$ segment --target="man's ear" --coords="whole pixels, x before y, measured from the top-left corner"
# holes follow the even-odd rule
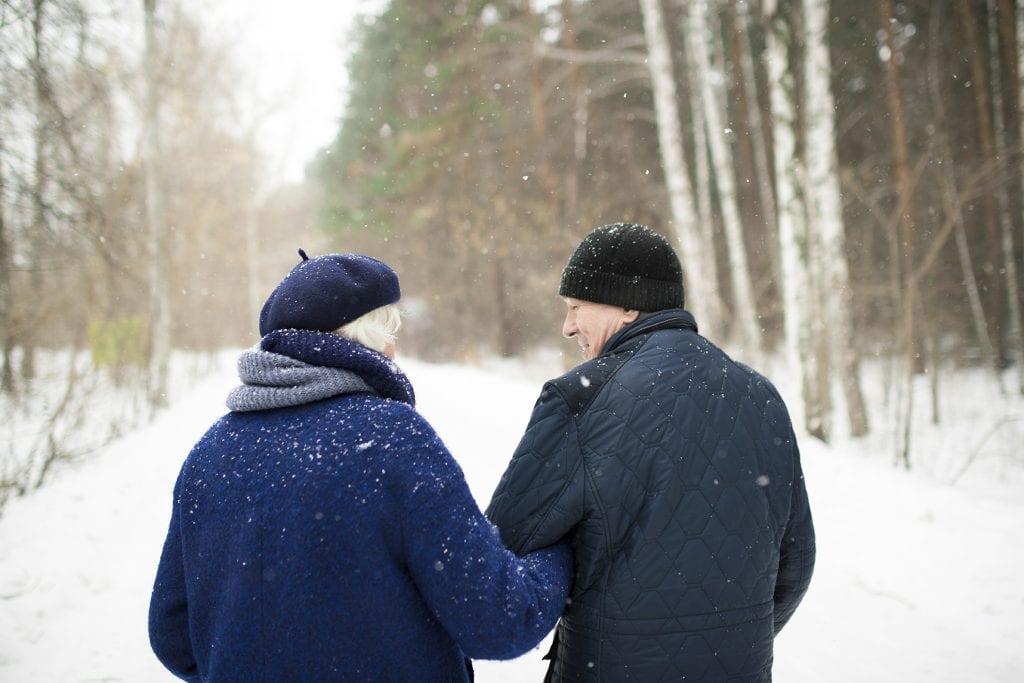
[[[625,309],[623,317],[624,324],[630,324],[638,319],[640,312],[637,310]]]

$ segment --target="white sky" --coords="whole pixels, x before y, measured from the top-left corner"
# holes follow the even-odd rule
[[[238,65],[244,73],[240,87],[260,144],[267,155],[271,183],[302,180],[306,164],[318,150],[334,138],[345,99],[344,92],[347,84],[345,39],[356,14],[380,10],[380,0],[187,0],[186,4],[209,29],[214,42],[230,44],[236,53]]]

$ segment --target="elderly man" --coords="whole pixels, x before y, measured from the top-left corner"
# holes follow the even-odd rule
[[[520,554],[571,538],[577,572],[569,603],[557,630],[547,680],[640,681],[770,681],[774,637],[787,622],[808,588],[815,557],[814,534],[795,436],[784,402],[771,383],[700,336],[693,316],[683,309],[682,266],[667,240],[640,225],[616,224],[596,228],[577,247],[563,272],[559,292],[568,308],[562,334],[578,341],[585,362],[544,386],[525,434],[492,499],[487,514],[496,523],[506,544]]]

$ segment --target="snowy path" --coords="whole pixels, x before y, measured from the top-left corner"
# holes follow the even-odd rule
[[[806,601],[777,642],[775,680],[782,682],[903,681],[1024,681],[1024,657],[1016,641],[1024,629],[1024,556],[1019,539],[1024,526],[1024,501],[994,482],[992,496],[934,484],[848,452],[827,448],[804,439],[804,462],[819,537],[819,564]],[[146,612],[151,582],[169,514],[171,489],[183,456],[221,410],[223,395],[234,384],[233,371],[227,368],[203,382],[147,428],[122,439],[85,464],[61,472],[44,490],[9,504],[0,518],[0,682],[173,681],[150,654],[146,633]],[[449,365],[444,367],[405,362],[423,410],[461,462],[478,501],[485,505],[520,435],[540,386],[536,379]],[[483,683],[540,680],[544,670],[538,651],[510,663],[479,662],[477,679]]]

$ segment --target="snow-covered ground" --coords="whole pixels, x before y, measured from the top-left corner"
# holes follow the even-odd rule
[[[818,564],[809,594],[776,643],[775,680],[782,682],[913,681],[931,682],[1024,681],[1024,652],[1017,641],[1024,630],[1024,503],[1020,446],[1022,407],[1020,400],[1003,398],[988,380],[967,376],[947,385],[941,426],[917,425],[919,471],[894,470],[884,429],[876,437],[826,446],[805,437],[801,446],[818,536]],[[173,681],[151,654],[145,629],[150,587],[169,516],[172,485],[181,462],[194,441],[223,410],[223,397],[236,380],[230,362],[180,397],[155,422],[116,441],[82,464],[59,471],[45,488],[8,504],[0,518],[0,682]],[[463,465],[476,498],[485,506],[525,425],[540,386],[537,369],[495,365],[487,369],[402,362],[417,390],[419,406]],[[478,662],[478,681],[541,681],[545,667],[539,649],[511,662]],[[972,458],[973,462],[956,485],[949,484]]]

